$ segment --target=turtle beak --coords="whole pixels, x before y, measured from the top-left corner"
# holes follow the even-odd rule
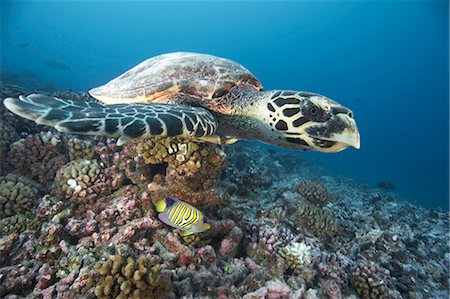
[[[310,127],[309,136],[313,139],[314,149],[323,152],[328,152],[330,153],[339,152],[351,146],[357,149],[360,149],[360,135],[355,121],[349,113],[339,113],[334,115],[331,119],[326,122],[319,125],[313,126]]]
[[[339,120],[344,123],[345,127],[341,132],[331,133],[329,138],[323,138],[321,139],[332,141],[346,145],[346,147],[351,146],[357,149],[361,148],[360,147],[360,135],[354,119],[349,117],[347,114],[339,114],[334,117],[341,119]]]

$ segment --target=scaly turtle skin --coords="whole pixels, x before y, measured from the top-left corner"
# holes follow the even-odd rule
[[[122,144],[130,139],[140,137],[181,137],[219,143],[231,143],[239,139],[255,139],[288,149],[305,150],[311,149],[326,152],[338,152],[350,146],[358,148],[360,144],[359,133],[351,111],[324,96],[307,92],[274,90],[264,91],[259,81],[244,67],[230,60],[204,54],[178,52],[156,56],[141,63],[105,85],[89,90],[90,95],[102,103],[86,102],[77,102],[36,94],[5,99],[4,104],[13,113],[41,124],[54,126],[58,131],[89,135],[103,135],[119,138],[118,144]]]

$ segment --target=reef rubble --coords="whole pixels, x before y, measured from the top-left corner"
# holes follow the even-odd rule
[[[340,298],[449,298],[449,213],[418,206],[401,198],[391,190],[358,184],[350,179],[332,175],[295,153],[282,153],[252,142],[239,142],[225,147],[175,138],[133,140],[119,147],[114,139],[81,137],[59,133],[46,127],[33,125],[8,113],[0,103],[0,253],[0,298],[211,298],[283,298],[287,299]],[[165,196],[178,198],[202,210],[211,226],[208,231],[184,237],[180,231],[167,226],[157,219],[154,203]],[[18,87],[0,84],[1,96],[14,96],[24,91]],[[83,93],[61,92],[57,96],[84,101],[93,100]]]

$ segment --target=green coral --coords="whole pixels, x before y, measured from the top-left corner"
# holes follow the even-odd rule
[[[17,214],[27,210],[33,205],[33,200],[35,200],[38,194],[38,190],[33,182],[27,178],[11,174],[7,174],[9,175],[0,178],[0,217],[9,216]]]
[[[167,294],[171,291],[170,281],[165,277],[161,276],[160,271],[160,264],[158,256],[140,256],[136,259],[130,256],[126,258],[119,255],[115,255],[110,257],[105,261],[97,264],[96,268],[100,276],[96,284],[95,291],[95,295],[99,298],[165,298]]]
[[[304,227],[317,236],[331,236],[335,232],[336,228],[336,221],[334,215],[329,211],[316,206],[306,202],[298,202],[298,210],[294,216],[294,220],[297,225]]]
[[[304,199],[312,204],[320,207],[324,207],[327,203],[333,199],[333,197],[323,185],[316,181],[310,180],[304,180],[296,184],[293,188],[293,190],[300,194]]]
[[[388,277],[376,264],[372,262],[360,261],[352,270],[352,274],[350,280],[353,285],[360,296],[364,299],[380,299],[389,298]]]
[[[306,267],[311,264],[311,247],[307,245],[303,242],[302,243],[292,242],[280,250],[279,254],[285,261],[287,267],[293,270],[294,273],[298,275],[301,274],[302,270]]]
[[[93,141],[92,140],[88,140],[76,138],[70,138],[67,144],[69,155],[71,161],[80,160],[82,160],[87,159],[85,160],[93,159],[95,154],[95,145]]]
[[[191,155],[199,149],[199,145],[197,143],[183,139],[177,138],[162,138],[164,139],[152,138],[139,143],[136,147],[137,153],[144,158],[145,163],[150,164],[162,164],[166,162],[169,157],[174,157],[177,161],[182,162],[188,160]]]
[[[14,215],[3,219],[0,222],[0,235],[7,235],[13,233],[21,233],[27,230],[35,230],[39,229],[40,225],[40,221],[31,213],[27,212],[28,213]]]

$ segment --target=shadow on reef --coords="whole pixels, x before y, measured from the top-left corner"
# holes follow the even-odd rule
[[[77,296],[88,298],[363,298],[448,298],[448,213],[428,210],[405,201],[387,188],[371,188],[341,177],[332,176],[297,154],[288,154],[262,148],[255,143],[241,142],[225,148],[210,144],[172,138],[133,141],[118,147],[114,139],[84,138],[59,133],[15,117],[0,105],[0,298],[73,298]],[[179,198],[202,210],[212,226],[207,232],[186,236],[157,220],[153,203],[166,196]],[[19,87],[1,84],[1,97],[25,93]],[[91,100],[87,95],[68,92],[57,96],[80,100]]]

